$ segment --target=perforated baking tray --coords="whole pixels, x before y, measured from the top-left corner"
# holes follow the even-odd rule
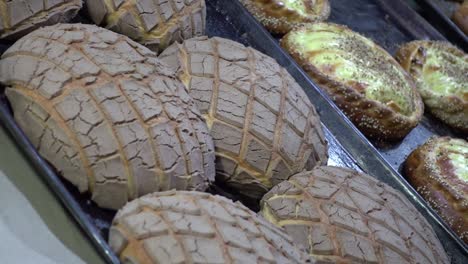
[[[225,37],[255,48],[274,58],[288,70],[305,91],[319,112],[329,145],[330,165],[342,166],[364,171],[383,181],[406,194],[409,199],[428,220],[443,243],[453,263],[464,263],[467,257],[468,248],[445,225],[437,215],[408,184],[398,172],[400,161],[397,156],[406,155],[417,144],[409,145],[404,143],[377,149],[363,136],[319,88],[308,77],[279,45],[277,39],[273,38],[242,6],[237,0],[207,0],[207,35]],[[61,178],[39,155],[14,120],[11,110],[5,97],[0,89],[0,123],[4,126],[45,180],[88,235],[98,250],[109,263],[119,263],[117,258],[110,250],[106,241],[110,224],[115,212],[98,208],[86,194],[79,194],[75,188]],[[394,52],[399,44],[412,39],[432,35],[442,39],[443,37],[420,18],[412,22],[414,28],[410,29],[400,24],[416,14],[399,1],[357,0],[332,0],[332,14],[331,21],[348,25],[352,28],[373,38],[388,50]],[[430,134],[416,131],[413,136],[418,138],[417,142],[421,142]],[[0,52],[4,51],[11,43],[0,43]],[[81,22],[87,22],[85,16],[74,20]],[[441,134],[451,132],[442,127]],[[385,4],[389,2],[395,2],[389,7]]]

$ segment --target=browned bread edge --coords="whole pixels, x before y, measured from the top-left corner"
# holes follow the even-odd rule
[[[434,170],[435,164],[428,164],[426,160],[426,156],[434,147],[434,141],[438,139],[431,139],[411,153],[404,164],[404,175],[409,182],[442,218],[460,237],[465,243],[468,243],[468,219],[466,215],[468,211],[466,211],[464,216],[461,206],[463,199],[457,199],[451,191],[447,189],[447,185],[458,184],[454,182],[452,178],[447,177],[444,182],[438,181],[440,175],[436,172],[439,170]],[[438,140],[445,140],[449,139],[447,136]],[[456,210],[458,206],[461,210]],[[461,233],[465,233],[463,237]]]

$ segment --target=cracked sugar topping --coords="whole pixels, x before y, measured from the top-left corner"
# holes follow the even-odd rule
[[[251,197],[261,198],[266,191],[284,179],[304,169],[310,169],[309,164],[325,164],[327,159],[327,146],[320,124],[318,116],[310,100],[288,72],[277,63],[274,59],[241,44],[227,39],[201,37],[188,40],[181,44],[171,46],[160,55],[161,60],[174,69],[180,69],[179,74],[208,124],[215,144],[218,180],[227,182],[231,188]]]
[[[305,58],[323,74],[339,82],[349,85],[368,98],[377,101],[391,108],[395,111],[408,116],[414,112],[412,84],[404,71],[389,54],[370,40],[344,27],[327,23],[319,23],[291,32],[286,41],[290,42],[301,54]]]
[[[269,221],[284,228],[289,235],[293,238],[295,243],[306,247],[309,254],[319,261],[326,263],[347,263],[352,261],[362,263],[449,263],[442,246],[429,225],[413,206],[408,201],[403,194],[367,175],[347,169],[336,167],[317,167],[310,171],[300,173],[277,185],[263,197],[261,214]]]

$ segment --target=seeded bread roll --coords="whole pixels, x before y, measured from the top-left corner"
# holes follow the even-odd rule
[[[468,244],[468,142],[462,139],[456,139],[448,137],[434,137],[418,148],[409,156],[404,165],[406,178],[414,187],[464,241]]]
[[[296,264],[314,263],[300,248],[293,245],[292,240],[284,231],[272,225],[238,202],[237,203],[220,196],[215,196],[204,193],[179,191],[175,192],[154,193],[147,195],[129,203],[120,210],[115,217],[109,235],[109,243],[112,249],[119,257],[122,263],[143,264],[172,263],[240,263],[244,264],[267,263]]]
[[[143,44],[155,52],[160,52],[174,42],[179,42],[192,37],[205,35],[206,11],[205,0],[167,0],[163,1],[147,0],[86,0],[88,11],[92,19],[95,23],[111,30],[125,35]]]
[[[118,209],[130,200],[150,192],[174,189],[205,190],[210,182],[214,180],[214,147],[205,123],[191,98],[172,72],[157,59],[156,54],[126,37],[96,26],[76,24],[61,24],[37,30],[19,40],[4,53],[0,62],[0,82],[7,87],[5,91],[13,109],[15,119],[40,154],[54,166],[61,175],[72,183],[82,192],[89,191],[97,205],[105,208]]]
[[[82,7],[82,0],[0,0],[0,39],[4,39],[15,40],[40,27],[68,21],[73,18]]]
[[[468,0],[465,0],[458,8],[453,14],[452,19],[460,28],[467,36],[468,34]]]
[[[423,105],[420,97],[411,78],[387,52],[370,40],[352,31],[344,26],[328,23],[317,23],[291,31],[281,40],[281,44],[304,69],[321,88],[327,92],[334,101],[356,126],[368,137],[383,140],[395,140],[400,139],[410,132],[421,120],[423,112]]]
[[[420,213],[410,203],[403,194],[365,174],[347,169],[335,167],[316,167],[312,171],[300,173],[277,185],[262,198],[262,205],[261,215],[276,225],[285,228],[286,232],[293,237],[295,243],[304,246],[312,257],[319,263],[350,263],[411,264],[422,263],[442,264],[450,263],[447,255],[431,227]]]
[[[239,0],[249,11],[259,21],[270,31],[274,33],[285,34],[292,30],[292,29],[309,23],[323,21],[329,17],[330,13],[330,7],[329,0]]]
[[[175,44],[164,51],[159,58],[176,71],[189,92],[196,102],[207,123],[215,143],[216,159],[217,181],[244,196],[258,200],[274,185],[305,168],[310,169],[316,165],[324,165],[327,161],[327,143],[325,139],[318,114],[305,93],[288,72],[273,59],[253,49],[228,39],[200,37],[188,40],[181,44]]]
[[[418,89],[423,99],[427,109],[435,116],[454,128],[468,134],[468,55],[450,44],[446,42],[434,41],[413,41],[402,46],[398,52],[396,57],[405,70],[411,74],[415,80]]]

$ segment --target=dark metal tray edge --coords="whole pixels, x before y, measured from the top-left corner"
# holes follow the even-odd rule
[[[420,7],[431,15],[436,19],[435,23],[440,25],[443,29],[447,38],[466,52],[468,51],[468,36],[448,17],[444,13],[433,0],[415,0]]]

